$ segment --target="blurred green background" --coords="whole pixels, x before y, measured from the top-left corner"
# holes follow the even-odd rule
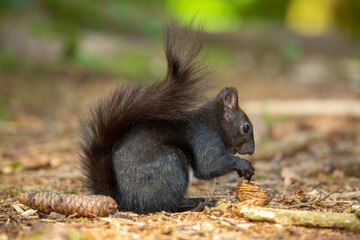
[[[356,0],[147,0],[15,0],[0,0],[0,120],[15,120],[23,113],[37,116],[55,118],[67,118],[67,114],[72,113],[76,114],[82,109],[88,95],[94,98],[118,81],[134,81],[151,82],[160,80],[165,75],[166,65],[163,55],[161,34],[163,26],[170,18],[189,19],[195,16],[205,23],[208,34],[203,55],[215,70],[213,77],[219,80],[220,84],[240,86],[244,89],[243,99],[301,97],[332,97],[340,95],[342,91],[330,90],[344,84],[349,84],[349,89],[358,89],[360,78],[359,51],[360,23],[360,1]],[[317,87],[334,87],[329,90],[312,93],[301,88],[307,84]],[[358,90],[349,94],[345,90],[342,96],[359,97]],[[259,90],[265,83],[268,88],[266,92]],[[290,91],[279,91],[284,86],[290,87]]]

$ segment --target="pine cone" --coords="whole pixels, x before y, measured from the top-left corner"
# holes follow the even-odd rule
[[[99,195],[87,195],[65,194],[61,193],[41,192],[36,192],[34,193],[26,193],[20,194],[17,198],[20,202],[29,207],[37,210],[43,213],[50,214],[48,213],[54,212],[68,216],[77,213],[77,217],[92,217],[96,216],[100,217],[104,217],[115,212],[117,208],[117,204],[111,197]]]

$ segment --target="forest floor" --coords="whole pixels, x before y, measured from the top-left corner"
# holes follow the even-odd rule
[[[90,74],[76,68],[71,68],[67,71],[45,72],[32,81],[18,81],[27,75],[11,72],[2,76],[2,85],[7,88],[0,90],[1,95],[7,94],[12,108],[16,110],[11,119],[0,121],[0,240],[11,239],[199,239],[360,239],[360,233],[341,229],[292,226],[263,222],[248,221],[239,211],[238,202],[234,190],[241,179],[234,172],[212,181],[193,180],[188,192],[188,196],[219,200],[216,209],[207,208],[204,212],[162,213],[143,215],[120,211],[114,218],[85,218],[53,216],[37,212],[22,217],[21,212],[29,209],[17,201],[16,196],[21,193],[43,191],[83,194],[87,193],[83,185],[81,172],[78,167],[80,150],[78,118],[87,114],[87,105],[112,89],[117,84],[113,77],[100,74]],[[217,90],[226,85],[232,85],[238,88],[240,96],[240,106],[248,112],[254,124],[256,143],[255,156],[244,156],[252,161],[257,172],[252,179],[274,195],[267,208],[289,209],[316,212],[354,213],[360,209],[360,115],[358,110],[343,112],[351,102],[359,103],[360,93],[360,83],[344,80],[336,81],[337,75],[332,75],[331,79],[324,76],[325,82],[310,79],[324,73],[320,65],[331,71],[333,63],[327,64],[325,58],[309,58],[302,66],[288,75],[278,74],[265,62],[262,68],[250,72],[236,70],[218,73],[214,78],[220,79]],[[293,101],[298,111],[286,108],[283,113],[265,113],[249,109],[250,104],[266,104],[269,99],[280,99],[284,104]],[[319,112],[326,111],[321,114],[309,111],[301,100],[306,99],[320,106]],[[345,100],[344,105],[335,110],[324,101],[328,99],[338,102]],[[290,80],[305,75],[310,82]],[[360,72],[358,61],[356,71]],[[240,74],[244,80],[238,80]]]

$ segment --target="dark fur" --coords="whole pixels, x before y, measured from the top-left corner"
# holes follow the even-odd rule
[[[234,156],[235,152],[252,154],[254,150],[254,143],[251,123],[244,112],[238,106],[236,88],[225,88],[214,99],[198,109],[194,109],[203,97],[204,89],[200,83],[206,68],[195,60],[201,49],[204,35],[202,31],[193,31],[191,27],[181,28],[176,22],[165,28],[165,51],[168,64],[167,77],[161,82],[148,86],[139,85],[135,87],[123,86],[101,101],[92,108],[90,118],[82,122],[82,156],[83,170],[87,180],[87,187],[95,194],[109,195],[117,201],[119,209],[143,213],[162,211],[180,211],[192,203],[191,199],[183,199],[188,187],[189,166],[193,169],[196,177],[204,179],[214,178],[235,170],[249,180],[255,171],[248,161]],[[246,134],[241,130],[244,124],[251,126],[251,132]]]

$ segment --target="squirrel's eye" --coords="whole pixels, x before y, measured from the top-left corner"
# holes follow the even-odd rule
[[[248,124],[244,124],[246,125],[243,125],[242,129],[244,134],[248,134],[250,131],[250,126]]]

